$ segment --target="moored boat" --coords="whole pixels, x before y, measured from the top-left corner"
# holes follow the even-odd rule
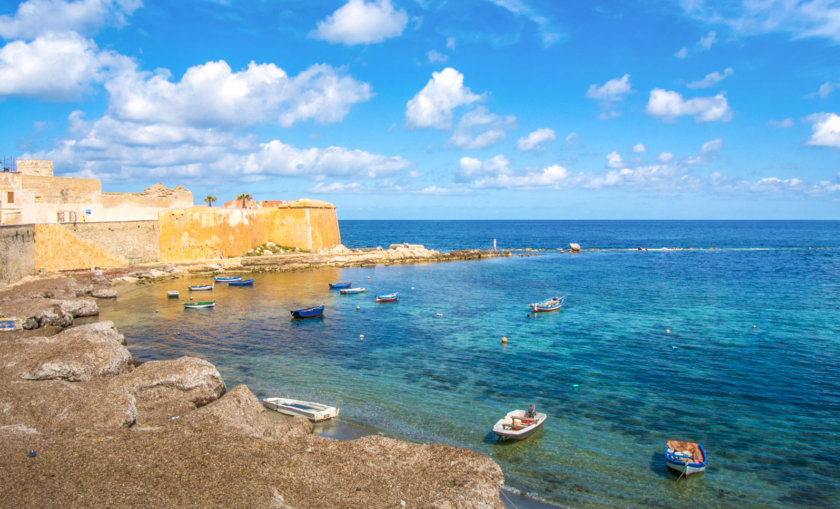
[[[394,302],[398,300],[399,296],[399,292],[395,292],[390,294],[377,295],[376,298],[376,302]]]
[[[170,298],[179,297],[179,291],[175,290],[169,290],[171,291],[167,291],[167,296]]]
[[[533,313],[542,312],[546,312],[558,310],[562,308],[565,303],[565,296],[561,297],[555,297],[539,302],[530,304],[531,309]]]
[[[365,293],[367,289],[363,288],[347,288],[339,290],[341,291],[339,292],[344,295],[349,295],[354,294]]]
[[[220,283],[228,283],[234,281],[239,281],[241,280],[241,276],[234,276],[226,277],[220,276],[218,277],[214,277],[214,281]]]
[[[667,441],[664,453],[667,467],[682,473],[686,476],[705,471],[708,463],[708,458],[705,450],[702,444],[691,442],[672,440]]]
[[[492,431],[498,436],[499,440],[520,440],[526,438],[531,435],[544,424],[547,419],[547,414],[538,412],[532,403],[527,411],[519,409],[515,410],[509,412],[494,425]]]
[[[212,284],[208,284],[206,285],[197,285],[189,286],[189,290],[192,291],[208,291],[213,290],[214,285]]]
[[[322,316],[325,307],[325,305],[318,306],[312,307],[295,310],[291,310],[290,312],[293,318],[311,318],[315,317]]]
[[[268,408],[287,415],[295,416],[299,415],[307,418],[315,422],[327,420],[339,416],[339,408],[318,403],[279,397],[263,398],[263,404]]]
[[[22,329],[22,323],[21,319],[15,318],[0,318],[0,331],[16,331]]]
[[[335,283],[330,283],[329,285],[331,289],[335,289],[350,288],[351,286],[351,282],[339,282]]]
[[[254,279],[250,278],[252,279],[243,279],[235,281],[230,281],[228,282],[228,286],[253,286],[254,282]]]
[[[188,302],[184,303],[184,309],[192,309],[213,308],[215,305],[215,301],[205,301],[203,302]]]

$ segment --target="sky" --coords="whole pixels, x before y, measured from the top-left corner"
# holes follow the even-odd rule
[[[840,0],[623,1],[523,0],[181,0],[174,2],[131,0],[0,0],[0,157],[53,159],[55,175],[101,179],[104,192],[138,192],[155,183],[187,186],[198,205],[210,194],[221,204],[245,192],[257,200],[319,199],[335,204],[341,219],[840,219]]]

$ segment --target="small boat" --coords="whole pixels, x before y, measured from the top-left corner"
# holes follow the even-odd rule
[[[179,297],[179,291],[173,290],[171,291],[167,291],[167,294],[168,298],[172,298]]]
[[[344,289],[341,289],[340,292],[342,295],[346,295],[364,293],[366,292],[365,288],[348,288]]]
[[[327,420],[339,416],[339,408],[317,403],[279,397],[263,398],[263,404],[268,408],[287,415],[296,416],[303,416],[314,422]]]
[[[209,284],[207,285],[199,285],[189,286],[189,290],[192,291],[209,291],[213,290],[214,285],[213,284]]]
[[[377,295],[376,298],[376,302],[394,302],[398,300],[399,296],[399,292],[393,292],[395,293],[381,295]]]
[[[239,281],[241,280],[241,276],[232,276],[230,277],[214,277],[214,281],[220,283],[228,283],[234,281]]]
[[[242,280],[232,281],[228,282],[228,286],[253,286],[254,282],[254,279],[240,279]]]
[[[351,282],[339,282],[335,283],[330,283],[329,285],[331,289],[335,289],[350,288],[351,286]]]
[[[323,315],[324,307],[326,306],[322,305],[320,306],[312,307],[295,310],[291,310],[290,312],[293,318],[311,318],[321,316]]]
[[[565,303],[565,296],[561,297],[554,297],[550,299],[543,301],[535,303],[530,304],[531,309],[533,313],[542,312],[554,311],[562,308]]]
[[[547,414],[537,412],[535,407],[532,403],[527,411],[518,409],[509,412],[495,424],[492,431],[498,436],[499,440],[518,440],[523,439],[529,436],[542,426],[547,419]]]
[[[682,473],[686,476],[705,471],[708,463],[708,458],[705,450],[702,444],[691,442],[672,440],[668,440],[664,452],[667,467]]]
[[[22,321],[17,318],[0,318],[0,331],[14,331],[22,329]]]
[[[188,302],[184,303],[184,309],[195,309],[210,308],[214,308],[215,304],[215,301],[206,301],[202,302]]]

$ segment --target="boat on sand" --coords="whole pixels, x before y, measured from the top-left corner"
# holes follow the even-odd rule
[[[536,411],[535,405],[531,404],[527,411],[519,409],[508,412],[504,417],[497,421],[493,428],[493,432],[498,436],[499,440],[520,440],[528,437],[541,427],[547,419],[547,415]]]
[[[339,408],[318,403],[279,397],[263,398],[263,404],[268,408],[287,415],[296,416],[303,416],[314,422],[327,420],[339,416]]]

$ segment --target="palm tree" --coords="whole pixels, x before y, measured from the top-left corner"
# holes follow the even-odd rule
[[[212,203],[213,203],[218,200],[217,199],[215,196],[209,195],[205,197],[203,201],[205,201],[208,205],[208,206],[212,207]]]
[[[252,195],[244,193],[237,196],[237,199],[242,201],[242,208],[246,208],[246,202],[252,199]]]

